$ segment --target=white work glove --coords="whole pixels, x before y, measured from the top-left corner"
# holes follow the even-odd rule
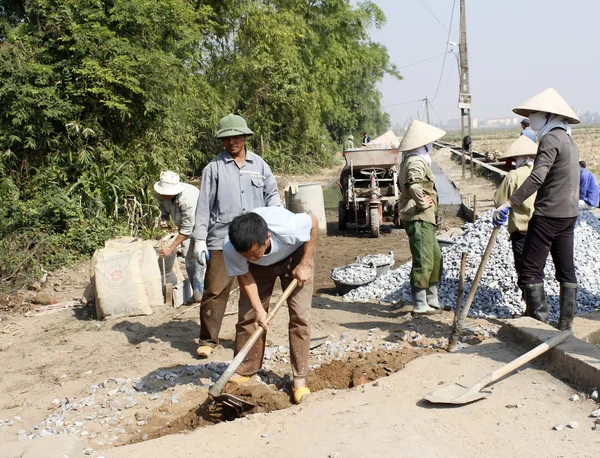
[[[495,210],[493,214],[492,219],[494,227],[499,227],[507,223],[509,213],[512,205],[506,200],[502,205]]]
[[[204,240],[195,240],[194,251],[194,256],[197,262],[202,266],[206,265],[206,261],[210,259],[210,253]]]

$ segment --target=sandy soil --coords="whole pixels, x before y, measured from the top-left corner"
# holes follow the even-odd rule
[[[404,370],[371,384],[349,390],[323,391],[310,396],[303,405],[265,415],[259,414],[199,430],[184,436],[177,435],[102,452],[106,458],[134,458],[167,454],[176,457],[191,457],[200,454],[206,457],[257,457],[266,455],[296,457],[314,456],[325,457],[401,456],[410,457],[500,457],[528,455],[534,457],[596,457],[600,442],[599,433],[591,431],[591,419],[587,417],[594,405],[590,400],[573,402],[567,401],[573,391],[546,373],[543,366],[534,365],[492,386],[490,398],[460,407],[434,407],[422,401],[422,395],[454,381],[467,385],[476,381],[479,376],[498,367],[518,354],[519,350],[494,339],[461,354],[438,353],[416,359],[408,364]],[[560,423],[565,425],[573,420],[579,422],[579,428],[554,431],[553,426]]]
[[[316,391],[301,407],[290,407],[288,355],[287,350],[287,308],[278,315],[268,336],[269,369],[252,382],[259,387],[245,394],[266,411],[286,407],[278,412],[253,414],[245,419],[204,427],[187,436],[172,435],[150,441],[153,437],[234,418],[229,413],[209,411],[206,401],[211,366],[232,358],[237,293],[230,298],[230,313],[224,320],[221,345],[206,362],[194,358],[199,328],[198,309],[157,307],[151,316],[96,321],[92,307],[78,307],[47,314],[0,313],[0,364],[4,370],[0,382],[0,444],[14,441],[68,404],[77,401],[82,405],[67,414],[64,427],[72,428],[92,456],[196,456],[200,450],[203,456],[255,456],[267,450],[275,455],[360,456],[379,454],[383,456],[502,456],[511,456],[526,448],[535,456],[590,456],[600,440],[586,417],[593,410],[589,401],[568,402],[573,390],[544,372],[542,367],[530,368],[498,384],[491,399],[462,409],[428,409],[419,402],[423,393],[436,388],[440,382],[464,380],[471,382],[516,355],[518,350],[489,338],[498,323],[470,319],[468,326],[482,330],[477,338],[460,354],[447,355],[436,350],[437,342],[448,335],[452,318],[448,312],[436,317],[412,319],[409,314],[378,303],[345,303],[336,294],[329,276],[331,268],[352,262],[356,256],[394,251],[398,263],[410,258],[405,232],[390,229],[375,240],[357,232],[337,233],[336,215],[329,214],[329,235],[320,239],[316,259],[313,319],[310,386]],[[56,295],[60,302],[80,297],[88,283],[88,265],[83,264],[51,274],[42,291]],[[319,353],[321,344],[340,340],[355,343],[361,349],[341,355]],[[552,425],[577,420],[581,426],[578,430],[551,431]],[[139,380],[158,384],[135,395],[130,387]],[[159,374],[177,370],[185,374],[170,384]],[[317,179],[326,184],[339,174],[338,169]],[[373,350],[365,359],[356,358],[368,350]],[[382,376],[374,385],[363,385]],[[21,292],[28,298],[37,292]],[[113,446],[143,442],[119,448]]]

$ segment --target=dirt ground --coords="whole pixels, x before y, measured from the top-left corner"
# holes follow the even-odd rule
[[[176,309],[158,306],[150,316],[97,321],[92,307],[72,307],[25,314],[27,308],[0,312],[0,364],[4,371],[0,381],[0,444],[21,440],[51,425],[78,437],[90,456],[198,456],[257,456],[267,450],[276,455],[355,456],[373,455],[434,456],[511,456],[526,448],[534,456],[592,456],[600,443],[600,436],[591,430],[591,401],[568,402],[574,390],[544,372],[542,365],[527,369],[495,386],[493,398],[463,409],[429,409],[420,403],[421,396],[444,382],[476,379],[520,352],[492,338],[501,323],[469,319],[468,326],[474,335],[459,355],[440,352],[453,320],[451,313],[415,319],[401,310],[377,303],[343,303],[329,277],[332,268],[352,262],[356,256],[394,251],[397,263],[404,263],[410,256],[405,232],[388,227],[377,240],[352,231],[339,233],[335,214],[328,213],[329,235],[319,241],[316,258],[309,385],[315,392],[299,407],[290,407],[287,309],[282,309],[269,333],[265,370],[252,378],[251,388],[227,389],[259,405],[249,416],[230,422],[239,414],[219,410],[207,401],[207,388],[232,357],[237,293],[230,298],[230,310],[222,327],[222,344],[207,361],[194,358],[199,327],[198,308],[186,306]],[[88,264],[51,273],[41,291],[55,296],[60,303],[78,302],[89,282]],[[551,431],[553,424],[578,420],[581,426],[578,430]],[[327,184],[340,173],[334,168],[314,180]],[[182,439],[176,433],[207,425]],[[19,300],[36,295],[38,291],[23,291]],[[446,220],[449,226],[459,222],[450,215]],[[510,410],[509,405],[525,405],[523,409]],[[306,177],[292,177],[289,182],[304,181]]]

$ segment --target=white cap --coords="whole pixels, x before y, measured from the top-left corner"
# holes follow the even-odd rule
[[[528,137],[525,135],[521,135],[517,140],[513,142],[503,154],[498,157],[498,159],[506,159],[515,157],[528,156],[534,156],[537,154],[538,144],[534,142]]]
[[[445,131],[418,120],[413,120],[398,147],[399,151],[410,151],[431,143],[443,137],[446,133]]]
[[[549,88],[520,104],[517,108],[513,109],[513,112],[519,115],[527,117],[536,112],[544,112],[559,115],[565,117],[570,124],[578,124],[580,121],[575,113],[567,103],[554,88]]]
[[[157,193],[163,195],[176,195],[183,191],[183,185],[180,181],[180,178],[178,174],[172,171],[162,171],[160,177],[160,181],[155,183],[154,188]]]

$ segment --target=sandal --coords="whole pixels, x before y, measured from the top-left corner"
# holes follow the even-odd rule
[[[300,404],[300,403],[304,396],[305,396],[311,393],[310,389],[306,386],[302,386],[296,389],[292,388],[292,391],[295,404]]]

